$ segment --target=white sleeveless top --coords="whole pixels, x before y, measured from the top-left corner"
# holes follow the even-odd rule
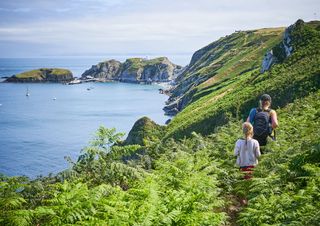
[[[241,167],[244,166],[254,166],[258,164],[258,158],[261,156],[259,144],[257,140],[250,138],[247,140],[247,144],[246,145],[246,140],[242,139],[240,139],[236,142],[234,151],[234,155],[237,156],[236,164]]]

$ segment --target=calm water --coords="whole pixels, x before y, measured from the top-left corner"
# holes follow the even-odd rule
[[[0,172],[9,175],[26,175],[32,177],[39,175],[46,175],[51,172],[55,173],[68,167],[63,156],[70,156],[75,160],[81,149],[89,142],[97,128],[101,125],[108,127],[115,127],[119,131],[128,133],[136,120],[144,115],[163,125],[167,118],[163,113],[162,108],[167,97],[158,93],[158,86],[152,85],[143,85],[119,83],[90,83],[71,86],[56,84],[16,84],[0,83]],[[84,67],[81,63],[71,64],[75,67],[66,67],[73,71],[80,70]],[[8,62],[0,61],[0,67],[8,68]],[[36,68],[30,63],[23,68],[31,69]],[[21,70],[18,65],[12,67],[12,71]],[[25,95],[27,86],[30,92],[30,98]],[[15,62],[11,62],[12,65],[19,64],[19,59]],[[94,87],[90,91],[86,90],[89,87]],[[33,63],[39,65],[39,60]],[[52,66],[61,66],[59,63]],[[62,64],[68,64],[64,60]]]

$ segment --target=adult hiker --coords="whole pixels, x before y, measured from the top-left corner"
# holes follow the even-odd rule
[[[248,122],[244,122],[242,128],[244,136],[244,139],[238,139],[235,145],[234,154],[237,158],[236,163],[245,174],[244,179],[249,179],[251,178],[252,170],[258,163],[258,159],[261,155],[260,151],[260,147],[258,141],[252,138],[253,136],[253,126]]]
[[[249,122],[253,125],[254,139],[258,140],[260,146],[265,146],[267,143],[267,137],[271,135],[273,130],[278,127],[278,121],[276,111],[270,108],[271,104],[271,99],[270,95],[266,94],[263,94],[260,98],[259,103],[259,107],[257,108],[252,108],[249,115],[247,119],[247,122]],[[274,140],[275,138],[275,134],[273,138]]]

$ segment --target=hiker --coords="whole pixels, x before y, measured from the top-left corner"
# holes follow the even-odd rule
[[[260,152],[260,148],[259,144],[257,140],[253,139],[253,126],[248,122],[244,122],[242,128],[244,136],[244,139],[238,139],[235,145],[234,154],[237,158],[236,163],[245,174],[244,179],[251,179],[252,170],[258,163],[258,158],[259,158],[261,154]]]
[[[278,123],[277,116],[276,112],[270,108],[271,104],[271,99],[270,95],[266,94],[263,94],[260,98],[259,103],[259,107],[257,108],[252,108],[247,119],[247,122],[250,122],[253,126],[254,134],[253,138],[259,141],[260,146],[265,146],[267,143],[267,137],[270,136],[275,140],[275,133],[274,129],[278,127]],[[273,137],[271,136],[272,132],[273,131],[274,131],[274,135]]]

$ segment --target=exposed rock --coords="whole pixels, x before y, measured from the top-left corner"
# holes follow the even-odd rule
[[[290,32],[293,27],[292,28],[292,24],[291,26],[287,28],[284,34],[283,45],[285,50],[286,56],[287,57],[288,57],[292,54],[293,50],[293,47],[291,45],[291,40],[289,32]]]
[[[294,24],[292,25],[285,29],[285,30],[282,42],[277,45],[271,50],[266,53],[264,58],[263,58],[260,72],[263,73],[269,70],[274,63],[281,62],[288,57],[293,53],[293,47],[291,42],[292,40],[291,35],[290,35],[292,31],[296,26],[300,26],[304,24],[303,20],[299,20]]]
[[[71,81],[74,79],[71,71],[67,70],[68,69],[52,68],[40,68],[42,69],[38,69],[25,72],[15,75],[12,76],[5,80],[5,82],[27,83],[51,82],[56,83],[66,83]]]
[[[108,61],[102,62],[96,65],[92,65],[92,67],[84,72],[81,77],[84,78],[88,77],[86,76],[91,76],[95,78],[102,78],[108,80],[112,80],[116,78],[116,77],[119,73],[121,65],[121,62],[114,60],[110,60]]]
[[[271,65],[275,62],[276,58],[274,57],[273,52],[272,50],[271,50],[266,53],[264,58],[263,59],[261,68],[260,72],[263,73],[268,70],[270,69]]]
[[[141,58],[131,58],[127,59],[124,63],[120,63],[119,61],[113,60],[102,62],[97,65],[93,65],[90,69],[84,72],[81,77],[84,79],[88,76],[91,76],[95,78],[102,78],[108,80],[112,80],[124,82],[142,83],[159,82],[168,82],[173,80],[177,75],[182,68],[181,66],[176,65],[171,62],[165,57],[161,57],[149,60]]]

